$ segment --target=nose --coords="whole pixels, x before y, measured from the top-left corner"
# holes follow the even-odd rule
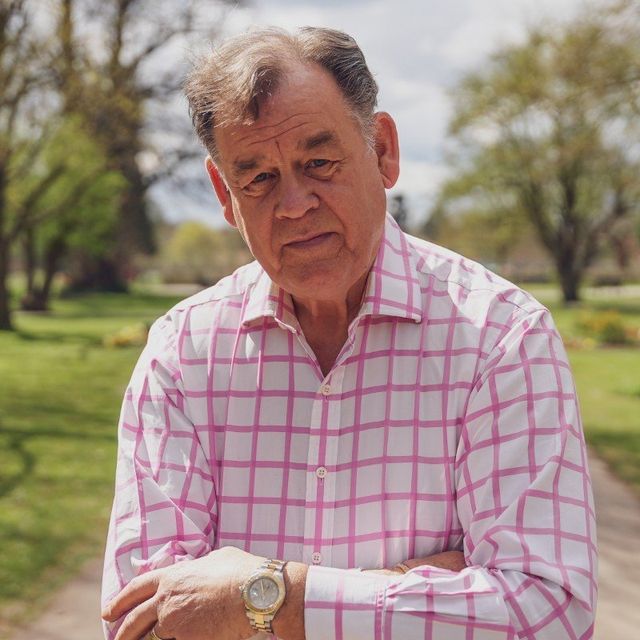
[[[275,214],[277,218],[299,218],[305,215],[309,210],[316,209],[319,205],[319,197],[313,192],[312,187],[307,181],[296,176],[281,176],[279,188],[279,197],[275,209]]]

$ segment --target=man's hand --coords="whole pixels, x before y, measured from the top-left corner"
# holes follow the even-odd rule
[[[461,551],[447,551],[422,558],[416,558],[407,560],[403,563],[411,569],[420,566],[426,565],[454,571],[461,571],[467,567],[465,560],[464,555]]]
[[[409,559],[402,563],[410,569],[420,566],[428,565],[453,571],[460,571],[467,567],[462,551],[447,551],[425,557]],[[372,570],[374,572],[384,574],[393,574],[402,573],[402,569],[394,567],[390,569]]]
[[[128,612],[115,640],[139,640],[153,628],[160,638],[183,640],[242,640],[255,634],[245,614],[243,602],[238,588],[250,574],[258,568],[264,559],[233,547],[224,547],[196,560],[180,562],[172,566],[152,571],[135,578],[104,608],[102,615],[105,620],[113,622]]]

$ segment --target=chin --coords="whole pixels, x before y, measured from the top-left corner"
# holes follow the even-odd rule
[[[292,295],[301,298],[309,298],[319,300],[332,299],[336,297],[336,293],[339,291],[340,287],[336,286],[335,278],[322,274],[318,274],[300,278],[293,278],[286,283],[283,288]]]
[[[348,294],[361,278],[361,276],[354,280],[353,276],[356,272],[352,264],[338,269],[313,269],[305,274],[299,274],[289,279],[282,285],[284,289],[297,298],[319,301],[334,301],[346,298]]]

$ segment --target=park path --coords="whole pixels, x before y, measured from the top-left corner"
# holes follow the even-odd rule
[[[639,637],[640,621],[640,501],[628,487],[611,475],[603,462],[591,456],[590,467],[593,481],[598,525],[598,536],[600,557],[599,580],[600,587],[595,640],[634,640]],[[46,609],[30,626],[14,634],[10,640],[103,640],[99,619],[99,586],[101,571],[101,559],[95,559],[86,564],[79,574],[55,595]]]

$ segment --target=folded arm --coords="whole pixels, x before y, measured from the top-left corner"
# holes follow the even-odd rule
[[[455,479],[458,516],[464,531],[464,568],[459,554],[428,559],[408,559],[411,570],[405,574],[340,569],[291,563],[287,573],[289,597],[274,621],[275,632],[285,640],[348,638],[358,640],[424,637],[432,640],[526,638],[538,640],[586,639],[592,636],[596,588],[595,524],[586,455],[573,383],[562,345],[547,313],[540,312],[527,316],[493,349],[470,397],[460,435]],[[135,375],[142,376],[137,393],[126,398],[121,421],[121,455],[118,476],[123,483],[114,510],[108,547],[103,597],[108,638],[114,638],[130,603],[139,601],[150,621],[168,592],[179,598],[166,610],[179,610],[180,590],[175,590],[175,576],[197,568],[229,551],[212,551],[216,516],[214,482],[200,440],[195,438],[184,409],[177,372],[165,363],[146,361],[143,354]],[[205,573],[202,588],[212,594],[207,610],[210,614],[231,615],[249,637],[251,632],[236,590],[245,574],[217,578],[214,571]],[[112,599],[133,577],[146,572],[150,575],[124,590],[125,596]],[[261,558],[240,552],[247,571],[261,562]],[[172,457],[169,461],[152,448],[167,447],[170,440]],[[184,568],[159,569],[175,563],[184,563]],[[163,460],[162,468],[154,468],[151,460]]]
[[[493,348],[469,398],[456,455],[456,506],[464,532],[464,556],[467,567],[459,572],[421,565],[402,576],[382,575],[311,566],[306,579],[305,616],[307,640],[324,639],[329,628],[333,638],[380,639],[423,637],[433,640],[527,638],[538,640],[586,639],[592,637],[596,594],[596,560],[594,511],[584,443],[574,385],[562,344],[548,312],[541,310],[524,316]]]

